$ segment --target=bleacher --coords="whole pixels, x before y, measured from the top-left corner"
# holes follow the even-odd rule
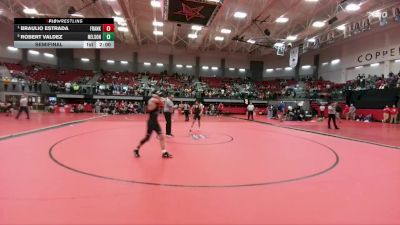
[[[24,72],[26,70],[25,67],[22,66],[22,65],[14,63],[4,63],[5,67],[6,66],[8,70],[16,72]]]

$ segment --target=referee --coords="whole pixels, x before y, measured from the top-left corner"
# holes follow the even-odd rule
[[[170,96],[166,98],[164,106],[164,114],[166,122],[166,136],[169,137],[173,137],[172,133],[171,132],[171,126],[172,126],[171,122],[171,118],[173,111],[174,107],[173,98],[174,100],[174,96],[172,93]]]
[[[186,101],[184,105],[183,104],[183,109],[185,117],[185,122],[188,122],[189,121],[190,107],[188,103]]]
[[[20,114],[23,112],[25,112],[27,116],[27,119],[30,119],[28,105],[28,97],[26,93],[25,93],[21,96],[20,101],[20,106],[18,114],[17,113],[16,119],[19,119]]]
[[[255,107],[251,101],[250,103],[247,107],[248,116],[248,120],[250,120],[251,117],[251,120],[254,120],[253,116],[254,112],[254,109]]]
[[[332,119],[335,129],[339,129],[336,123],[336,109],[337,103],[332,103],[332,104],[328,106],[328,128],[331,129],[331,121]]]

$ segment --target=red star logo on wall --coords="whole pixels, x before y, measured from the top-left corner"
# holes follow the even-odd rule
[[[189,6],[183,3],[182,4],[182,10],[174,13],[175,14],[177,14],[185,16],[187,21],[189,21],[193,19],[194,18],[205,18],[205,16],[200,13],[204,6],[196,7],[192,8]]]

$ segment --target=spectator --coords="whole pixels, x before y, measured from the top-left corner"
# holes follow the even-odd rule
[[[336,110],[335,108],[336,112],[336,118],[339,123],[341,123],[342,112],[342,108],[339,106],[340,105],[336,103]]]
[[[95,112],[98,114],[102,113],[101,112],[101,103],[99,99],[95,102]]]
[[[390,122],[390,116],[391,110],[387,104],[383,110],[383,118],[382,123]]]
[[[283,120],[284,115],[285,111],[285,107],[286,108],[284,103],[285,102],[281,101],[278,107],[278,113],[277,111],[278,115],[277,114],[278,118],[280,121],[281,123]]]
[[[393,105],[390,111],[390,123],[392,123],[396,124],[397,122],[398,110],[396,106],[397,105]]]
[[[325,105],[323,104],[321,104],[319,108],[320,112],[319,116],[320,114],[320,118],[324,119],[325,115]]]
[[[355,120],[356,112],[356,107],[352,104],[351,104],[349,109],[349,113],[348,113],[346,118],[347,120],[352,119],[350,120]]]
[[[221,101],[218,105],[217,109],[218,111],[217,115],[219,116],[223,114],[223,112],[224,106],[222,102]]]

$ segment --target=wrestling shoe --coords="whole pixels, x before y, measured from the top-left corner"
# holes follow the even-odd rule
[[[172,158],[173,157],[169,152],[165,152],[162,154],[162,158]]]
[[[139,150],[140,149],[135,149],[133,152],[135,157],[138,158],[140,157]]]

